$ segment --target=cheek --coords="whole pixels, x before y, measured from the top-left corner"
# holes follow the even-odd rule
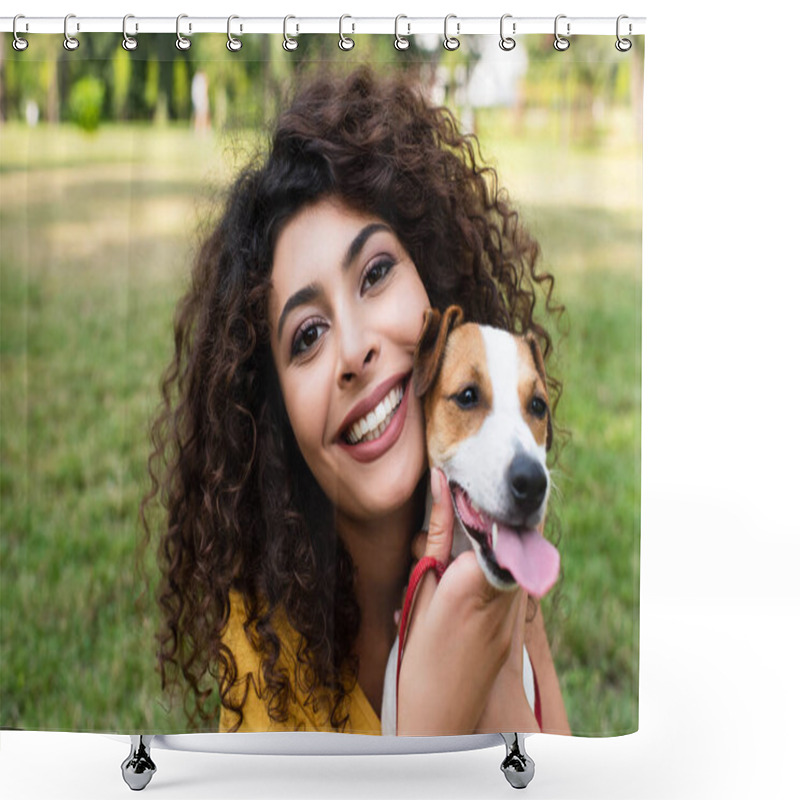
[[[312,372],[301,377],[295,376],[289,379],[284,379],[281,383],[285,406],[294,435],[303,456],[307,463],[312,464],[317,460],[310,456],[319,448],[323,439],[326,400],[329,387],[328,382]]]
[[[412,266],[404,276],[391,311],[393,325],[397,331],[398,337],[406,344],[416,347],[422,328],[425,311],[430,308],[430,302],[424,286],[414,266]]]
[[[528,425],[529,429],[530,429],[536,443],[541,448],[546,448],[547,442],[547,426],[546,419],[539,420],[537,419]]]

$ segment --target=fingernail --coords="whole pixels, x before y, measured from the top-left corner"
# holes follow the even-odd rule
[[[434,503],[438,505],[441,495],[441,487],[439,475],[441,474],[439,469],[431,469],[431,490]]]

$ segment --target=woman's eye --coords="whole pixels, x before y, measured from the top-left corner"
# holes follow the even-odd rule
[[[547,406],[544,400],[538,397],[534,397],[529,406],[530,413],[537,418],[543,418],[546,414],[547,410]]]
[[[298,355],[310,349],[316,342],[319,338],[321,334],[320,330],[323,326],[321,322],[317,321],[311,321],[299,330],[292,344],[292,356]]]
[[[479,394],[477,388],[473,386],[469,386],[454,396],[455,402],[463,409],[469,409],[474,407],[478,404],[479,398]]]
[[[363,288],[368,289],[381,281],[389,272],[394,267],[395,261],[388,259],[382,259],[369,267],[364,276]]]

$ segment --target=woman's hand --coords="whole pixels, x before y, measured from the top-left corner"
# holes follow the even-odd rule
[[[515,619],[509,656],[502,666],[491,688],[485,707],[475,729],[475,733],[520,732],[539,732],[539,726],[525,692],[523,677],[523,660],[526,656],[524,646],[527,634],[526,621],[528,597],[521,589],[514,591],[516,597],[513,612]]]
[[[459,556],[449,567],[438,585],[434,573],[428,572],[419,585],[404,648],[399,682],[397,731],[401,735],[473,734],[477,727],[493,726],[494,733],[508,726],[496,719],[516,702],[522,687],[522,639],[524,623],[524,595],[522,591],[500,592],[487,582],[474,553],[470,551]],[[424,554],[447,564],[452,547],[454,513],[445,477],[439,470],[431,470],[433,505]],[[530,725],[520,730],[535,730]],[[519,670],[515,667],[519,654]]]

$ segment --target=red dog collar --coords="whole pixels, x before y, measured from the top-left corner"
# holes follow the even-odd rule
[[[446,566],[431,556],[427,556],[418,561],[411,574],[405,597],[399,632],[397,687],[399,690],[399,669],[412,606],[419,585],[425,574],[431,570],[435,570],[438,582],[446,570]]]

